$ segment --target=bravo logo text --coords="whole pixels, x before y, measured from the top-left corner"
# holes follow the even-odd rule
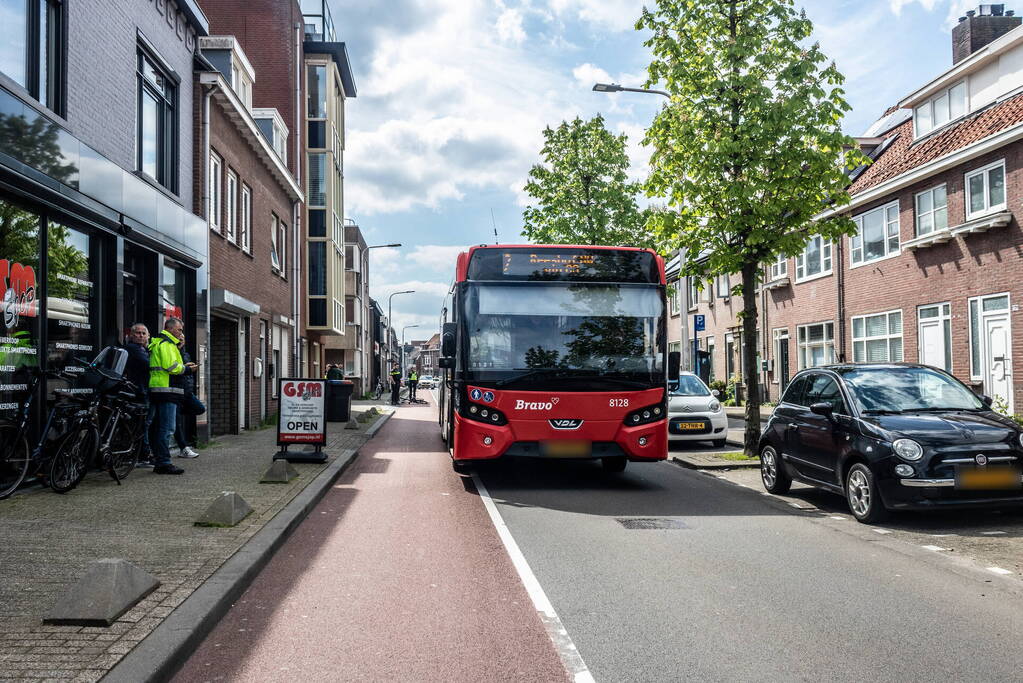
[[[548,411],[552,410],[559,400],[557,397],[552,397],[549,401],[543,402],[530,402],[518,399],[513,409],[518,410]]]

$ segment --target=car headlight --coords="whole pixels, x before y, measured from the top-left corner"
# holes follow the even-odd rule
[[[896,439],[892,445],[893,451],[901,458],[908,461],[918,461],[923,455],[923,449],[921,445],[912,439]]]
[[[721,403],[716,400],[712,400],[708,406],[708,410],[713,413],[719,412],[721,408]]]
[[[1021,432],[1018,436],[1019,444],[1020,442],[1021,447],[1023,447],[1023,432]]]

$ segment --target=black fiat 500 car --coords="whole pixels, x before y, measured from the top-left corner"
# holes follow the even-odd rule
[[[787,493],[793,479],[844,494],[855,518],[866,523],[881,521],[889,510],[931,509],[943,507],[1023,505],[1023,431],[1011,420],[991,410],[991,399],[979,397],[950,374],[932,367],[909,364],[846,364],[809,369],[796,374],[767,424],[760,442],[761,474],[765,488],[772,493]]]

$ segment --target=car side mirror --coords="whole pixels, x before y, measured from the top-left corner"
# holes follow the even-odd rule
[[[448,369],[455,367],[455,358],[442,356],[438,358],[438,367]]]
[[[833,414],[833,407],[830,403],[822,402],[811,404],[810,411],[815,414],[831,418]]]
[[[711,391],[711,395],[716,398],[720,396],[720,392],[716,389],[712,389]]]
[[[994,401],[992,397],[986,395],[982,395],[981,399],[983,403],[986,407],[991,408]]]
[[[674,381],[678,380],[680,375],[681,353],[677,351],[673,351],[668,354],[668,381]]]

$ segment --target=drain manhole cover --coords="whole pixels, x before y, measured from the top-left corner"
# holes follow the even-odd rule
[[[684,522],[678,519],[668,518],[617,518],[618,522],[627,529],[687,529],[688,527]]]

